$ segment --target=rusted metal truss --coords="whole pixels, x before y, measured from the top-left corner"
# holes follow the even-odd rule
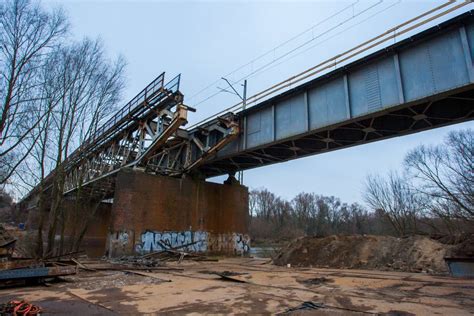
[[[190,131],[180,130],[164,146],[147,160],[145,166],[145,171],[165,175],[175,176],[180,174],[192,172],[197,167],[214,156],[222,148],[237,137],[239,133],[239,125],[235,118],[231,113],[210,122],[206,125]]]
[[[105,196],[113,190],[113,175],[123,168],[137,168],[153,173],[174,176],[179,176],[185,173],[191,173],[193,169],[212,156],[220,149],[236,137],[239,131],[238,124],[231,113],[210,122],[205,126],[189,131],[182,128],[187,122],[187,112],[195,110],[183,104],[183,96],[179,91],[179,75],[164,86],[164,72],[121,110],[98,131],[71,155],[67,160],[66,170],[65,193],[70,193],[81,187],[94,191]]]

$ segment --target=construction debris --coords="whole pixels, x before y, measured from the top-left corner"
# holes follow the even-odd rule
[[[304,280],[300,283],[302,283],[309,286],[318,285],[334,282],[334,280],[332,279],[327,278],[323,276],[323,277],[312,278]]]
[[[247,280],[246,280],[240,277],[243,275],[245,275],[248,273],[242,273],[230,271],[225,270],[227,271],[219,272],[210,272],[210,274],[215,274],[221,277],[223,280],[236,282],[241,283],[247,283]]]
[[[172,248],[170,246],[169,248],[162,244],[161,244],[164,250],[159,251],[146,254],[140,257],[140,260],[153,258],[162,262],[169,261],[178,261],[178,263],[182,262],[185,258],[190,260],[199,261],[219,261],[215,258],[209,258],[205,255],[194,252],[187,252],[177,250],[179,249],[185,249],[190,246],[196,243],[195,241],[191,243]]]
[[[317,310],[323,308],[324,308],[324,304],[320,303],[310,302],[312,301],[306,301],[296,307],[290,308],[285,312],[278,315],[285,315],[293,313],[291,312],[306,310]]]
[[[23,300],[19,301],[13,300],[6,303],[0,304],[0,315],[4,315],[6,316],[13,315],[11,316],[21,315],[30,316],[35,315],[39,315],[41,311],[41,309],[39,306],[31,304]]]
[[[158,267],[162,266],[162,262],[156,258],[149,258],[130,256],[124,256],[124,257],[113,259],[111,259],[108,261],[114,265],[117,265],[124,266],[132,268],[151,268]]]
[[[123,257],[115,259],[94,261],[81,260],[77,257],[83,252],[73,252],[42,259],[37,259],[13,256],[14,250],[15,240],[7,240],[3,239],[0,248],[0,286],[5,286],[22,285],[32,280],[42,282],[46,279],[77,274],[79,269],[90,272],[105,271],[121,271],[125,273],[133,273],[139,275],[144,275],[137,271],[154,271],[158,270],[165,271],[181,271],[184,269],[173,267],[168,267],[164,266],[165,262],[172,261],[179,263],[187,259],[197,261],[217,261],[217,259],[207,257],[201,254],[191,253],[178,250],[189,245],[185,245],[177,248],[169,248],[162,251],[147,254],[140,256],[133,256]],[[8,250],[1,251],[3,248]]]
[[[43,281],[46,279],[75,274],[77,273],[77,266],[74,262],[68,261],[60,261],[60,259],[71,254],[63,255],[45,259],[37,259],[21,257],[17,257],[15,249],[16,239],[12,238],[4,228],[0,226],[0,286],[8,286],[24,284],[30,281]],[[28,310],[27,305],[22,303],[20,309],[23,310]]]
[[[49,314],[107,315],[176,314],[180,315],[193,314],[277,314],[281,313],[293,315],[311,314],[320,315],[428,315],[436,314],[449,315],[471,315],[474,307],[474,289],[467,280],[416,273],[304,268],[293,267],[289,269],[269,264],[262,265],[263,259],[237,258],[220,258],[219,262],[170,262],[154,271],[132,270],[97,270],[98,265],[122,268],[105,260],[75,259],[85,267],[98,271],[91,271],[80,268],[79,274],[63,277],[67,282],[53,283],[48,287],[24,287],[20,289],[0,289],[0,303],[22,299],[38,305]],[[225,281],[220,275],[246,282]],[[173,271],[178,266],[183,271]]]
[[[44,278],[49,278],[68,275],[77,274],[77,266],[44,266],[42,267],[27,267],[16,269],[12,269],[4,270],[0,271],[0,282],[4,281],[15,280],[22,280]]]

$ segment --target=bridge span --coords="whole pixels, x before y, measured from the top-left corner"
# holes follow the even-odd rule
[[[474,11],[469,11],[443,23],[288,90],[241,111],[226,111],[186,129],[188,112],[195,109],[184,104],[184,95],[179,91],[180,75],[166,83],[162,73],[69,156],[58,171],[54,171],[19,203],[30,208],[28,228],[38,222],[37,201],[63,184],[62,192],[67,198],[58,203],[64,217],[61,225],[74,227],[82,216],[89,224],[88,233],[100,253],[116,256],[155,251],[164,243],[172,246],[193,245],[188,251],[224,252],[237,253],[248,251],[248,189],[231,178],[223,184],[205,182],[206,178],[277,163],[470,120],[474,117]]]
[[[179,91],[180,75],[165,84],[164,73],[159,76],[127,104],[69,156],[62,166],[66,175],[64,191],[67,196],[80,188],[95,193],[97,197],[112,198],[115,190],[115,176],[123,168],[133,168],[151,174],[179,177],[188,174],[201,179],[240,171],[330,151],[470,120],[474,114],[474,11],[470,10],[445,22],[304,83],[244,110],[223,112],[190,128],[186,128],[188,111],[196,111],[184,103],[184,95]],[[46,184],[53,178],[54,172],[45,179]],[[34,189],[28,196],[36,195]]]
[[[474,23],[473,10],[379,51],[311,81],[296,87],[237,114],[240,121],[241,131],[239,137],[219,152],[215,158],[202,165],[198,170],[207,176],[215,176],[349,147],[470,120],[474,117]]]

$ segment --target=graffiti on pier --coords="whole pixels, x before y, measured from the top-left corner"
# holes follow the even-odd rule
[[[250,250],[250,239],[248,235],[238,233],[218,234],[214,234],[203,231],[155,231],[147,230],[141,234],[140,238],[135,245],[135,251],[139,253],[144,253],[155,252],[170,249],[179,249],[180,251],[191,252],[221,252],[239,254],[247,254]]]
[[[141,243],[136,245],[136,251],[140,253],[160,251],[163,250],[173,248],[189,252],[207,252],[208,237],[208,233],[201,231],[193,231],[167,232],[147,231],[141,234]]]
[[[239,234],[235,233],[233,234],[234,246],[234,250],[239,254],[245,254],[249,252],[250,250],[250,237],[247,235]]]

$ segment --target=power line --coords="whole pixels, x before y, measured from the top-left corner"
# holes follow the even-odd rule
[[[243,80],[243,79],[247,79],[253,74],[262,70],[262,72],[266,71],[265,68],[270,65],[279,60],[300,49],[305,46],[317,39],[329,33],[335,29],[341,26],[359,16],[373,8],[383,2],[382,0],[380,0],[380,1],[370,6],[357,14],[352,16],[352,17],[341,22],[337,25],[333,27],[332,27],[309,40],[302,44],[291,50],[279,57],[255,70],[249,74],[244,77],[241,78],[236,81],[237,83]]]
[[[322,62],[306,70],[280,82],[248,98],[248,103],[253,103],[291,85],[306,79],[316,74],[337,65],[336,64],[337,59],[340,64],[356,56],[389,40],[413,30],[460,8],[472,2],[470,0],[466,0],[459,4],[435,15],[427,18],[411,26],[407,26],[414,22],[434,13],[456,2],[455,0],[450,0],[442,4],[400,24],[348,50]],[[191,126],[193,128],[198,125],[207,121],[212,118],[232,110],[237,110],[242,103],[240,102],[217,113]],[[401,28],[408,27],[405,29]]]
[[[253,74],[260,71],[265,68],[283,58],[307,45],[317,39],[327,34],[341,26],[367,12],[377,6],[384,2],[380,0],[374,4],[373,4],[359,12],[357,14],[353,13],[351,17],[328,29],[320,33],[304,43],[276,58],[266,64],[262,66],[236,81],[233,81],[233,83],[237,83],[249,78]],[[274,50],[283,46],[289,42],[297,38],[325,22],[352,7],[360,1],[357,1],[346,7],[315,25],[309,28],[290,39],[279,45],[275,48],[261,55],[250,62],[238,68],[225,76],[228,76],[247,66],[251,64],[255,61],[267,55]],[[194,104],[195,107],[219,95],[223,91],[219,91],[208,96]],[[214,86],[221,80],[217,80],[199,92],[200,93]],[[199,94],[193,94],[188,101],[194,97]]]
[[[319,42],[318,42],[304,50],[282,61],[281,62],[270,67],[261,72],[254,72],[248,75],[248,76],[244,78],[247,79],[255,77],[260,74],[264,73],[266,71],[274,68],[300,55],[330,40],[355,27],[360,25],[365,22],[376,16],[401,3],[402,1],[403,0],[398,0],[398,1],[383,9],[376,12],[363,20],[359,21],[359,22],[352,25],[329,37]]]
[[[340,14],[355,6],[361,0],[357,0],[337,12],[317,23],[282,43],[271,49],[262,54],[248,62],[242,65],[225,75],[223,77],[227,77],[244,68],[250,65],[256,61],[264,57],[273,52],[277,49],[285,45],[299,37],[311,31],[318,26],[326,22]],[[189,97],[188,100],[192,100],[193,99],[204,91],[210,88],[215,87],[213,86],[221,81],[218,78],[217,80],[197,92]]]

